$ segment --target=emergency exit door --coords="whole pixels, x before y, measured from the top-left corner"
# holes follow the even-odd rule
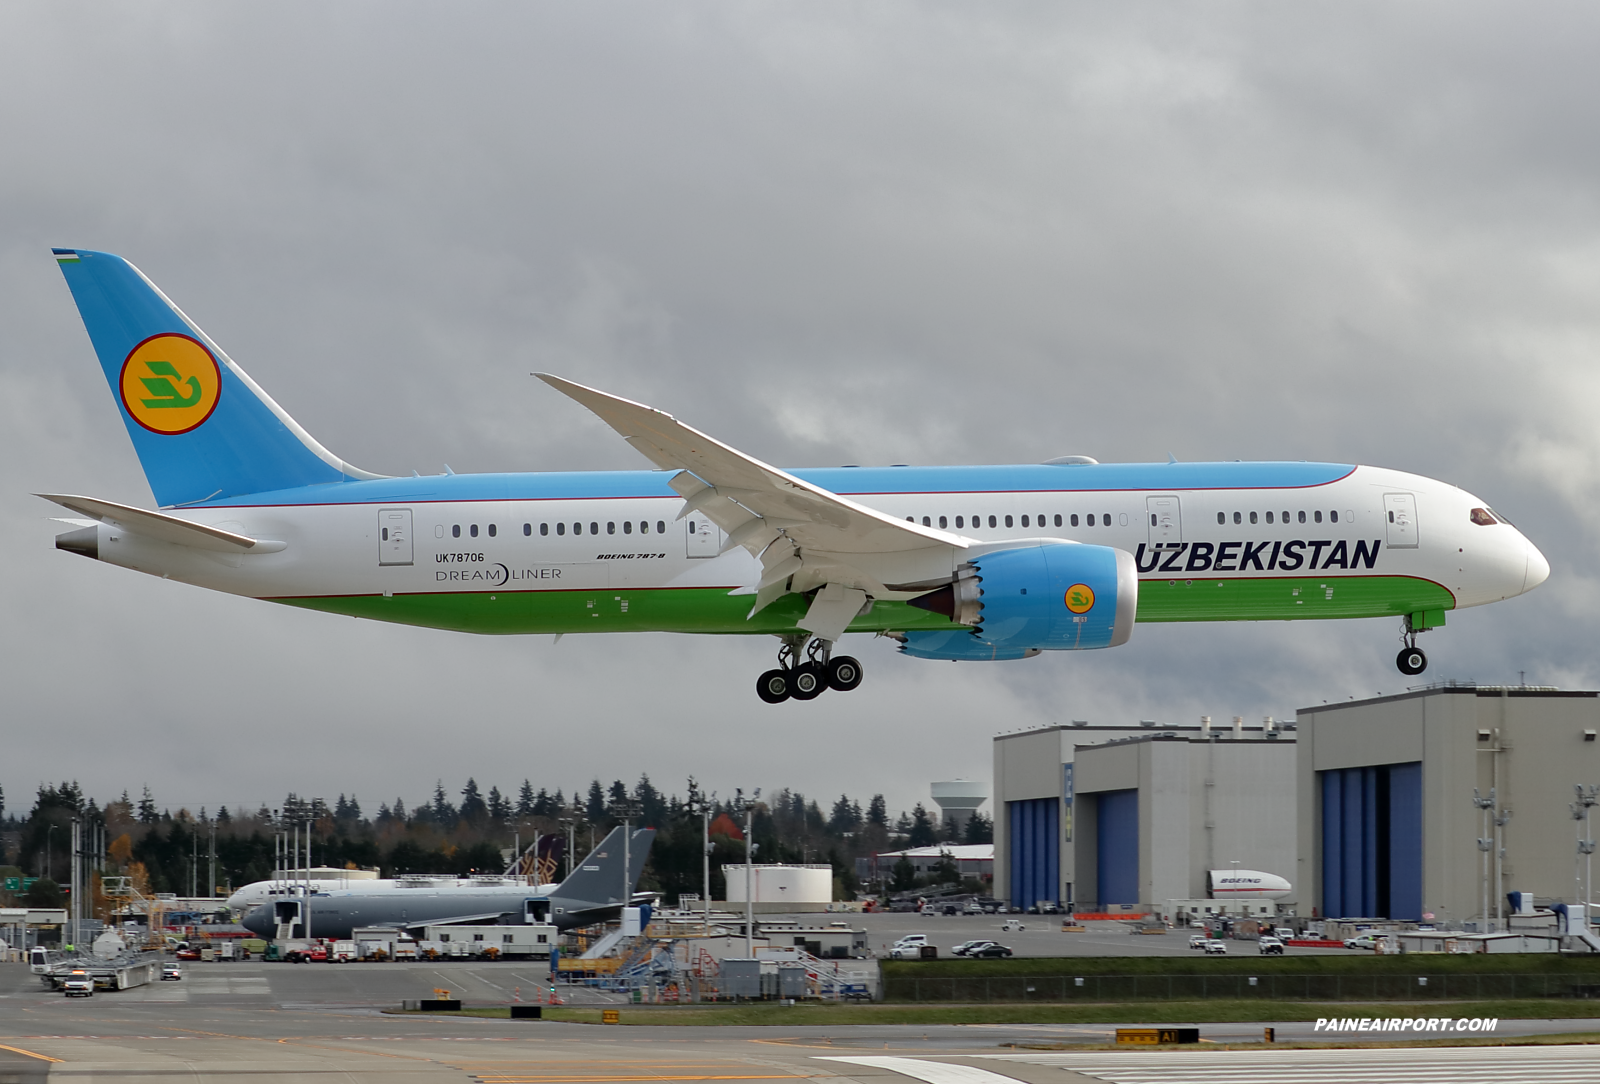
[[[1417,548],[1419,541],[1414,493],[1387,493],[1383,496],[1386,520],[1386,544],[1388,548]]]
[[[379,514],[379,566],[413,565],[412,514],[411,509],[380,509]]]
[[[693,513],[685,518],[686,532],[686,555],[690,558],[709,558],[717,556],[720,551],[723,539],[722,531],[702,514]]]
[[[1147,496],[1147,509],[1148,541],[1152,549],[1168,544],[1182,543],[1181,512],[1179,498],[1175,495]]]

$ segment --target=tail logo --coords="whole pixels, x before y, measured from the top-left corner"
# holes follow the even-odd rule
[[[209,418],[219,401],[221,388],[220,367],[208,349],[191,337],[174,333],[164,333],[145,339],[130,352],[124,363],[119,383],[122,403],[130,416],[147,430],[164,435],[176,435],[194,430]]]
[[[1064,599],[1066,607],[1074,614],[1084,614],[1093,607],[1095,600],[1094,591],[1087,585],[1080,583],[1069,588],[1065,593]]]

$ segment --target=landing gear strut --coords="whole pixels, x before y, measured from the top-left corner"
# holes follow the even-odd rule
[[[804,633],[784,635],[778,653],[778,668],[764,672],[758,679],[756,690],[760,699],[769,704],[776,704],[788,699],[806,701],[814,699],[829,688],[843,692],[851,691],[860,685],[863,675],[861,663],[852,656],[831,656],[832,642],[813,638]]]
[[[1408,616],[1404,621],[1401,639],[1405,646],[1399,653],[1396,660],[1397,669],[1404,675],[1413,676],[1423,673],[1427,667],[1427,656],[1416,644],[1417,631],[1412,628],[1411,620]]]

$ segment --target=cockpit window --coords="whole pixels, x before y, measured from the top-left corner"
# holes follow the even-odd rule
[[[1498,522],[1494,514],[1488,508],[1473,508],[1470,513],[1471,522],[1477,525],[1484,526],[1494,525]]]

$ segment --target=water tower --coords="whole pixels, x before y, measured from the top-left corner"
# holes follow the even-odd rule
[[[942,811],[942,822],[952,824],[958,838],[962,835],[968,820],[989,797],[989,788],[985,783],[967,780],[956,780],[931,783],[931,797]]]

